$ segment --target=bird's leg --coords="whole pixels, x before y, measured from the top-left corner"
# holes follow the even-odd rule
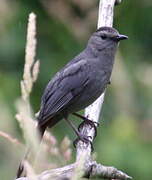
[[[84,136],[86,135],[80,133],[72,122],[66,117],[63,118],[66,120],[66,121],[74,131],[78,137],[78,139],[79,139],[84,142],[87,143],[91,143],[91,147],[92,145],[91,141],[90,141],[88,136]],[[76,146],[77,141],[78,140],[74,141],[74,146]]]
[[[84,124],[84,123],[88,123],[89,125],[95,129],[95,138],[97,134],[97,126],[99,126],[99,123],[97,122],[93,122],[95,121],[90,120],[86,117],[77,113],[71,113],[74,115],[84,120],[79,126],[78,129],[79,131],[80,129]]]
[[[73,123],[66,117],[67,118],[64,118],[66,121],[74,131],[79,138],[80,134],[79,132]]]

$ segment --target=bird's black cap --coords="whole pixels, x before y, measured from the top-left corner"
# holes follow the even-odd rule
[[[125,40],[123,39],[128,39],[128,36],[120,34],[119,33],[116,29],[111,27],[110,27],[105,26],[101,27],[95,31],[98,33],[98,32],[102,32],[108,34],[109,34],[109,35],[111,38],[117,40],[115,41]]]
[[[110,33],[115,33],[119,34],[119,33],[116,29],[111,27],[104,26],[99,28],[96,30],[96,32],[103,31]]]

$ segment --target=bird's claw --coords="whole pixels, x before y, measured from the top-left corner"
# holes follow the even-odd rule
[[[92,137],[91,136],[87,136],[80,134],[77,139],[73,142],[74,147],[76,147],[77,144],[79,140],[80,140],[85,143],[88,144],[90,143],[91,147],[91,151],[93,151],[94,150],[93,145],[91,140],[88,139]]]
[[[97,135],[97,126],[99,126],[99,123],[97,122],[92,121],[88,119],[85,120],[79,125],[78,130],[80,131],[84,124],[88,124],[92,127],[91,128],[93,127],[95,131],[95,133],[94,137],[98,136]],[[96,125],[95,126],[95,124],[96,124]]]

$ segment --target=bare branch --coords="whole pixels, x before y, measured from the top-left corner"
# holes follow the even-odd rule
[[[16,145],[24,146],[23,145],[20,141],[19,143],[19,140],[13,137],[9,134],[5,132],[1,131],[0,132],[0,136],[5,138],[10,142]]]
[[[116,2],[118,4],[122,1],[108,0],[100,0],[99,6],[98,21],[98,27],[96,28],[99,28],[103,26],[107,26],[112,27],[113,23],[114,6]],[[94,173],[95,174],[98,176],[110,179],[125,179],[130,178],[130,177],[126,175],[124,176],[121,175],[125,173],[123,173],[114,168],[110,167],[106,167],[99,164],[96,166],[95,167],[97,168],[97,172],[95,169]],[[85,109],[85,115],[86,117],[94,122],[98,123],[101,109],[104,101],[105,91],[95,102]],[[83,142],[80,139],[77,144],[77,161],[82,158],[82,154],[86,154],[86,161],[90,161],[91,163],[91,144]],[[84,135],[89,137],[92,143],[95,136],[95,128],[90,126],[89,124],[83,123],[83,124],[80,129],[81,134],[85,134]],[[99,170],[97,167],[100,167]]]
[[[95,161],[90,162],[89,160],[85,165],[84,169],[84,173],[83,177],[87,177],[89,176],[91,178],[98,178],[113,179],[117,179],[121,180],[132,179],[131,177],[121,171],[120,171],[113,167],[109,167],[101,165],[102,164],[96,164],[98,163]],[[56,180],[70,180],[73,175],[74,170],[77,168],[78,164],[79,163],[75,163],[63,167],[51,170],[49,170],[45,171],[38,176],[37,177],[38,180],[51,180],[49,179]],[[28,178],[23,177],[18,179],[16,180],[32,180]]]
[[[113,14],[115,2],[115,0],[100,0],[99,4],[98,21],[98,27],[96,28],[99,28],[103,26],[107,26],[112,27],[113,23]],[[86,117],[94,122],[98,123],[101,109],[104,101],[105,91],[96,101],[85,109],[85,115]],[[79,141],[77,145],[77,159],[79,159],[79,158],[83,152],[83,151],[87,151],[89,154],[90,156],[91,152],[91,145],[85,143],[81,141]],[[94,138],[95,134],[95,129],[89,125],[88,124],[84,124],[81,129],[81,133],[87,135],[89,138],[90,136],[90,141],[92,142]]]

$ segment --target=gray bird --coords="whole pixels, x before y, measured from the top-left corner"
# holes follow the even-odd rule
[[[46,128],[54,126],[58,122],[63,118],[67,120],[75,131],[79,137],[78,131],[74,128],[72,124],[68,119],[68,115],[74,113],[74,115],[80,116],[82,119],[83,117],[75,113],[83,109],[92,103],[102,94],[110,80],[112,70],[117,47],[120,40],[123,40],[128,38],[127,36],[119,34],[117,30],[113,28],[109,27],[101,27],[95,32],[91,36],[85,49],[78,55],[73,59],[54,76],[47,85],[41,100],[41,105],[40,112],[38,118],[38,126],[42,136]]]
[[[68,120],[68,115],[73,114],[83,119],[87,120],[88,119],[76,113],[78,111],[83,109],[92,103],[102,94],[110,80],[110,78],[114,62],[114,58],[119,41],[128,38],[127,36],[119,34],[117,30],[113,28],[109,27],[102,27],[95,31],[89,40],[87,45],[85,49],[77,56],[73,59],[63,68],[54,76],[45,89],[41,102],[41,106],[39,114],[37,118],[38,120],[38,128],[40,131],[42,137],[47,127],[51,127],[64,118],[71,126],[77,135],[81,140],[88,141],[87,137],[83,137],[79,132],[74,126],[71,121]],[[24,166],[21,161],[17,173],[17,177],[19,178],[23,172]],[[89,124],[92,122],[88,120]],[[27,150],[26,157],[28,153]]]

